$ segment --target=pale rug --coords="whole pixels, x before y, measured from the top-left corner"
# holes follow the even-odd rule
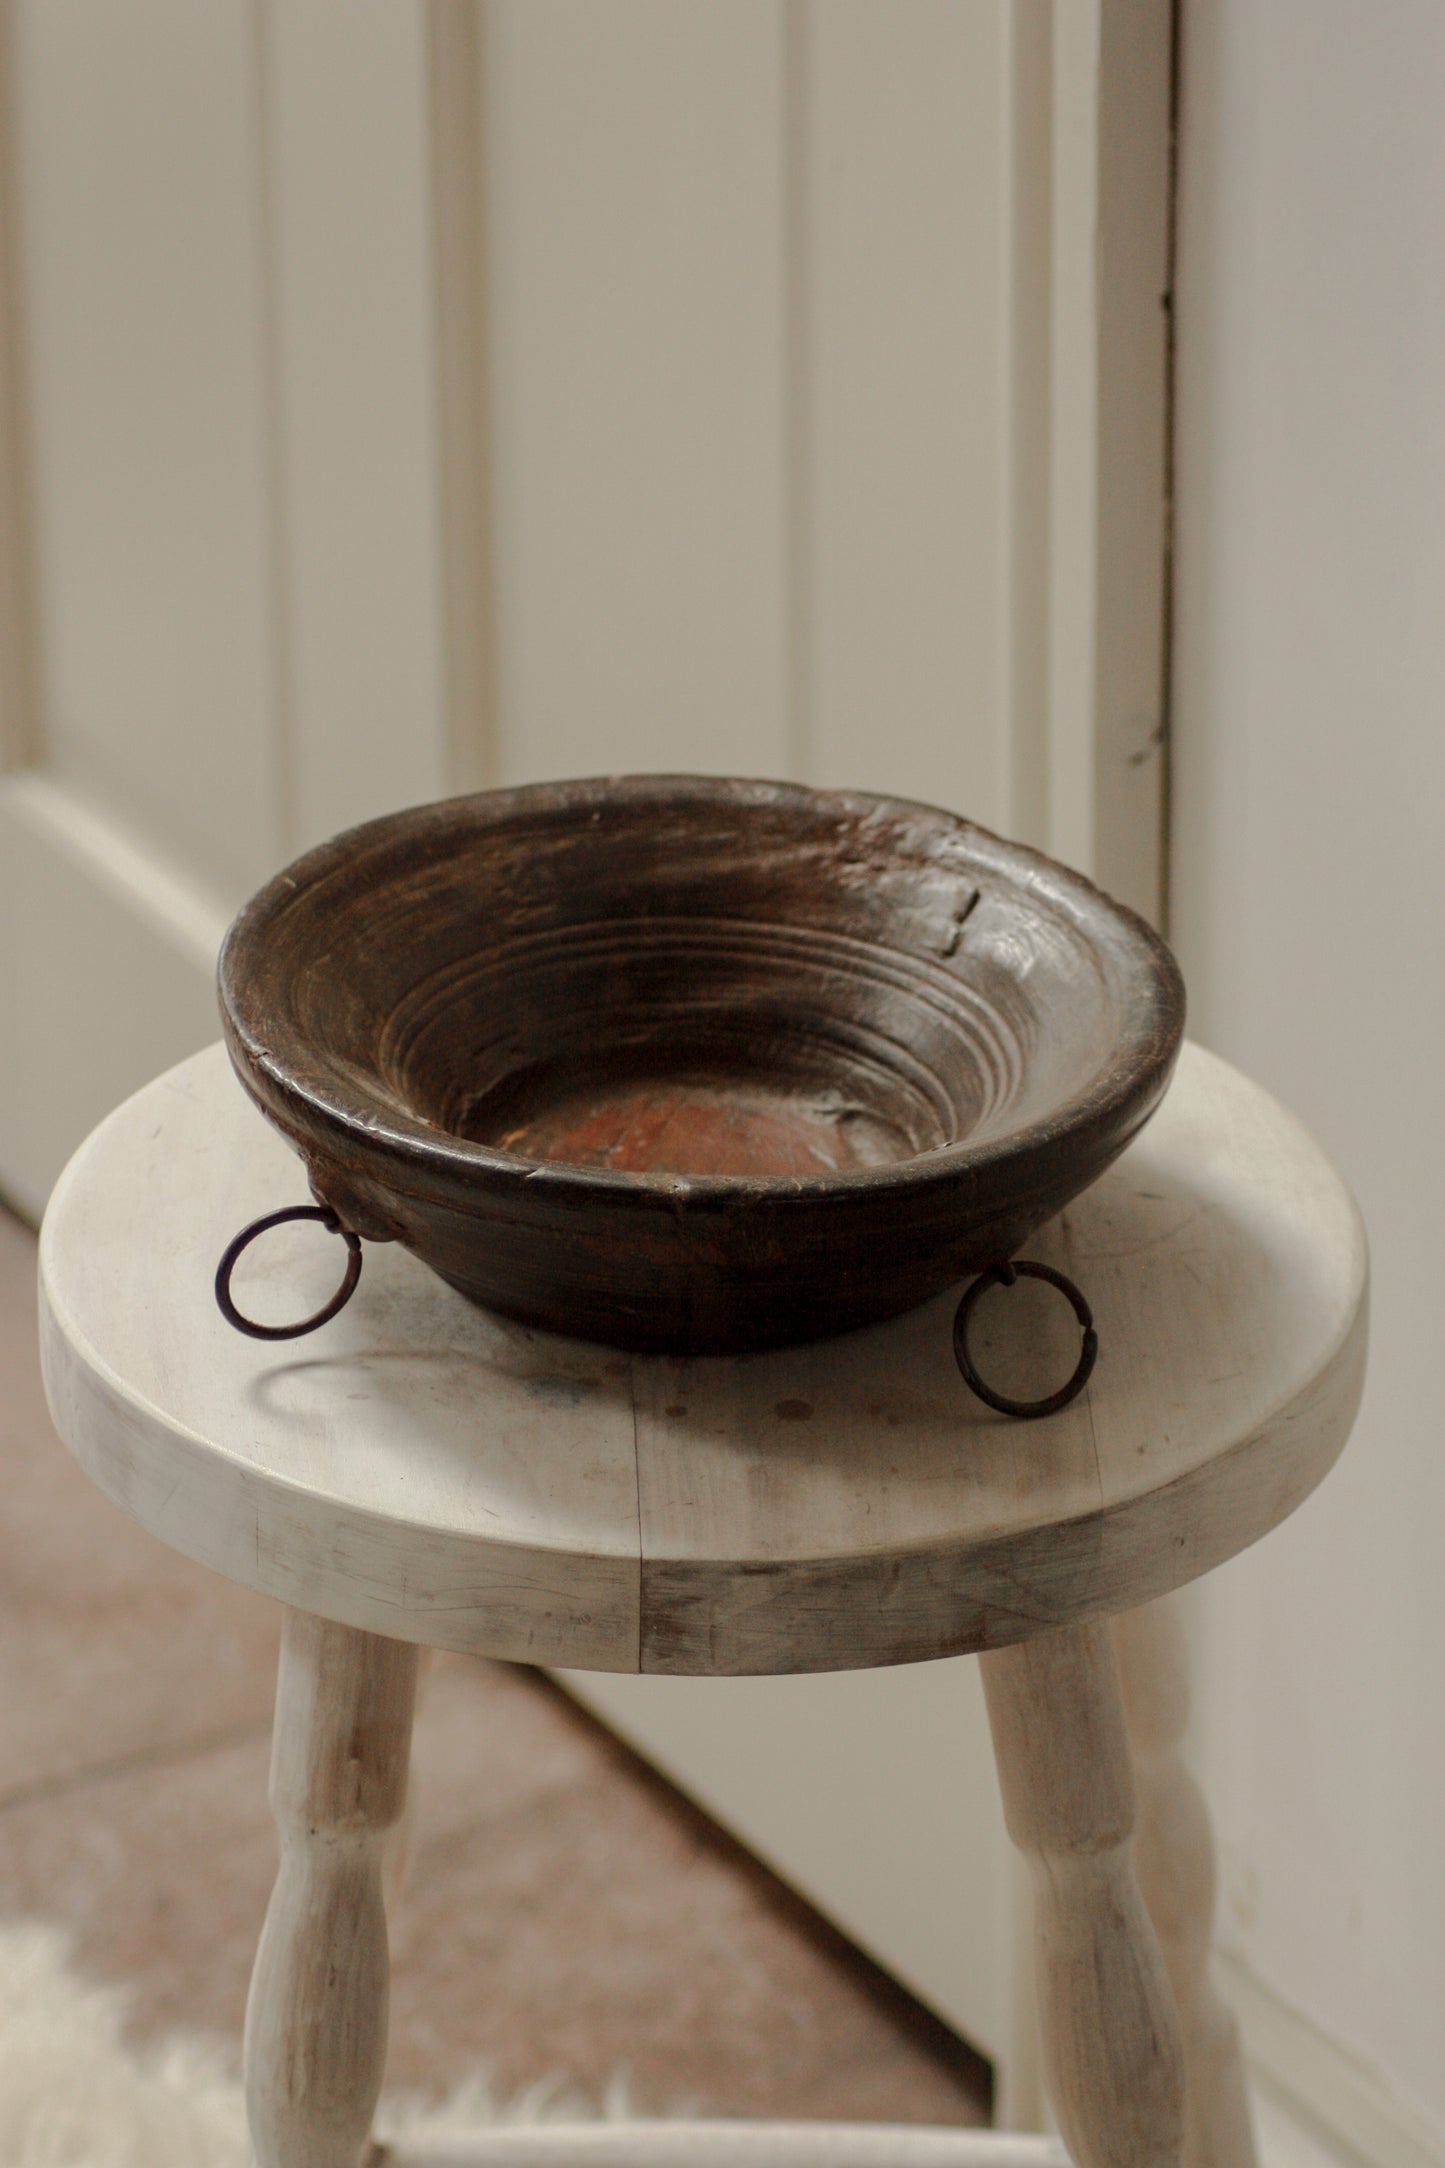
[[[250,2168],[251,2156],[234,2054],[199,2040],[173,2039],[153,2051],[136,2052],[125,2041],[126,1991],[89,1982],[72,1965],[65,1937],[43,1922],[0,1925],[0,2161],[4,2168]],[[598,2109],[556,2082],[533,2088],[509,2101],[498,2101],[485,2074],[479,2074],[438,2105],[407,2095],[384,2096],[377,2135],[463,2132],[492,2125],[635,2115],[620,2081]]]

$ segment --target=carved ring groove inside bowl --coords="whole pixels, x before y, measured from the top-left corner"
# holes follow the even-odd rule
[[[920,958],[835,934],[711,918],[619,921],[553,930],[450,963],[407,994],[387,1018],[378,1043],[378,1068],[400,1101],[443,1131],[524,1158],[644,1174],[799,1177],[902,1162],[962,1141],[1006,1108],[1022,1074],[1022,1051],[1006,1020],[961,981]],[[528,1029],[519,1036],[515,986],[528,986]]]

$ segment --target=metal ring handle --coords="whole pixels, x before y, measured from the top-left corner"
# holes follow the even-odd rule
[[[357,1285],[362,1267],[361,1241],[355,1233],[343,1227],[333,1209],[316,1206],[293,1206],[276,1211],[251,1222],[228,1245],[219,1263],[215,1279],[215,1297],[222,1314],[235,1329],[256,1339],[279,1340],[303,1336],[329,1321],[347,1304]],[[343,1237],[349,1252],[344,1280],[330,1301],[310,1317],[293,1325],[266,1325],[247,1318],[237,1309],[230,1292],[231,1275],[242,1253],[257,1236],[283,1223],[313,1218]]]
[[[955,1317],[953,1335],[955,1359],[966,1382],[977,1397],[1001,1413],[1025,1420],[1053,1414],[1071,1402],[1085,1388],[1098,1355],[1098,1339],[1088,1302],[1073,1281],[1054,1268],[1037,1262],[1020,1261],[991,1265],[976,1278],[964,1294]],[[973,1363],[967,1340],[969,1323],[978,1300],[992,1285],[1012,1286],[1019,1275],[1045,1281],[1067,1296],[1082,1329],[1082,1347],[1076,1368],[1066,1383],[1051,1395],[1034,1401],[1018,1401],[995,1391],[982,1380]]]

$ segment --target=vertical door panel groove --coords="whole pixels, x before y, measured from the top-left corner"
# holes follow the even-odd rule
[[[438,421],[436,445],[442,530],[441,563],[445,685],[451,789],[485,788],[497,781],[496,578],[492,544],[492,424],[483,124],[485,48],[480,0],[425,0],[430,102],[433,265]]]

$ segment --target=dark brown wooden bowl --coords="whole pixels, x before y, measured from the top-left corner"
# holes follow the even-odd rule
[[[360,1236],[402,1240],[451,1284],[484,1305],[547,1329],[639,1349],[732,1352],[827,1335],[899,1312],[1016,1248],[1111,1162],[1163,1095],[1181,1040],[1185,994],[1172,956],[1151,929],[1075,873],[950,814],[908,802],[756,782],[639,776],[541,786],[455,799],[371,822],[305,855],[253,897],[230,928],[218,971],[225,1037],[244,1087],[305,1158],[316,1195]]]

